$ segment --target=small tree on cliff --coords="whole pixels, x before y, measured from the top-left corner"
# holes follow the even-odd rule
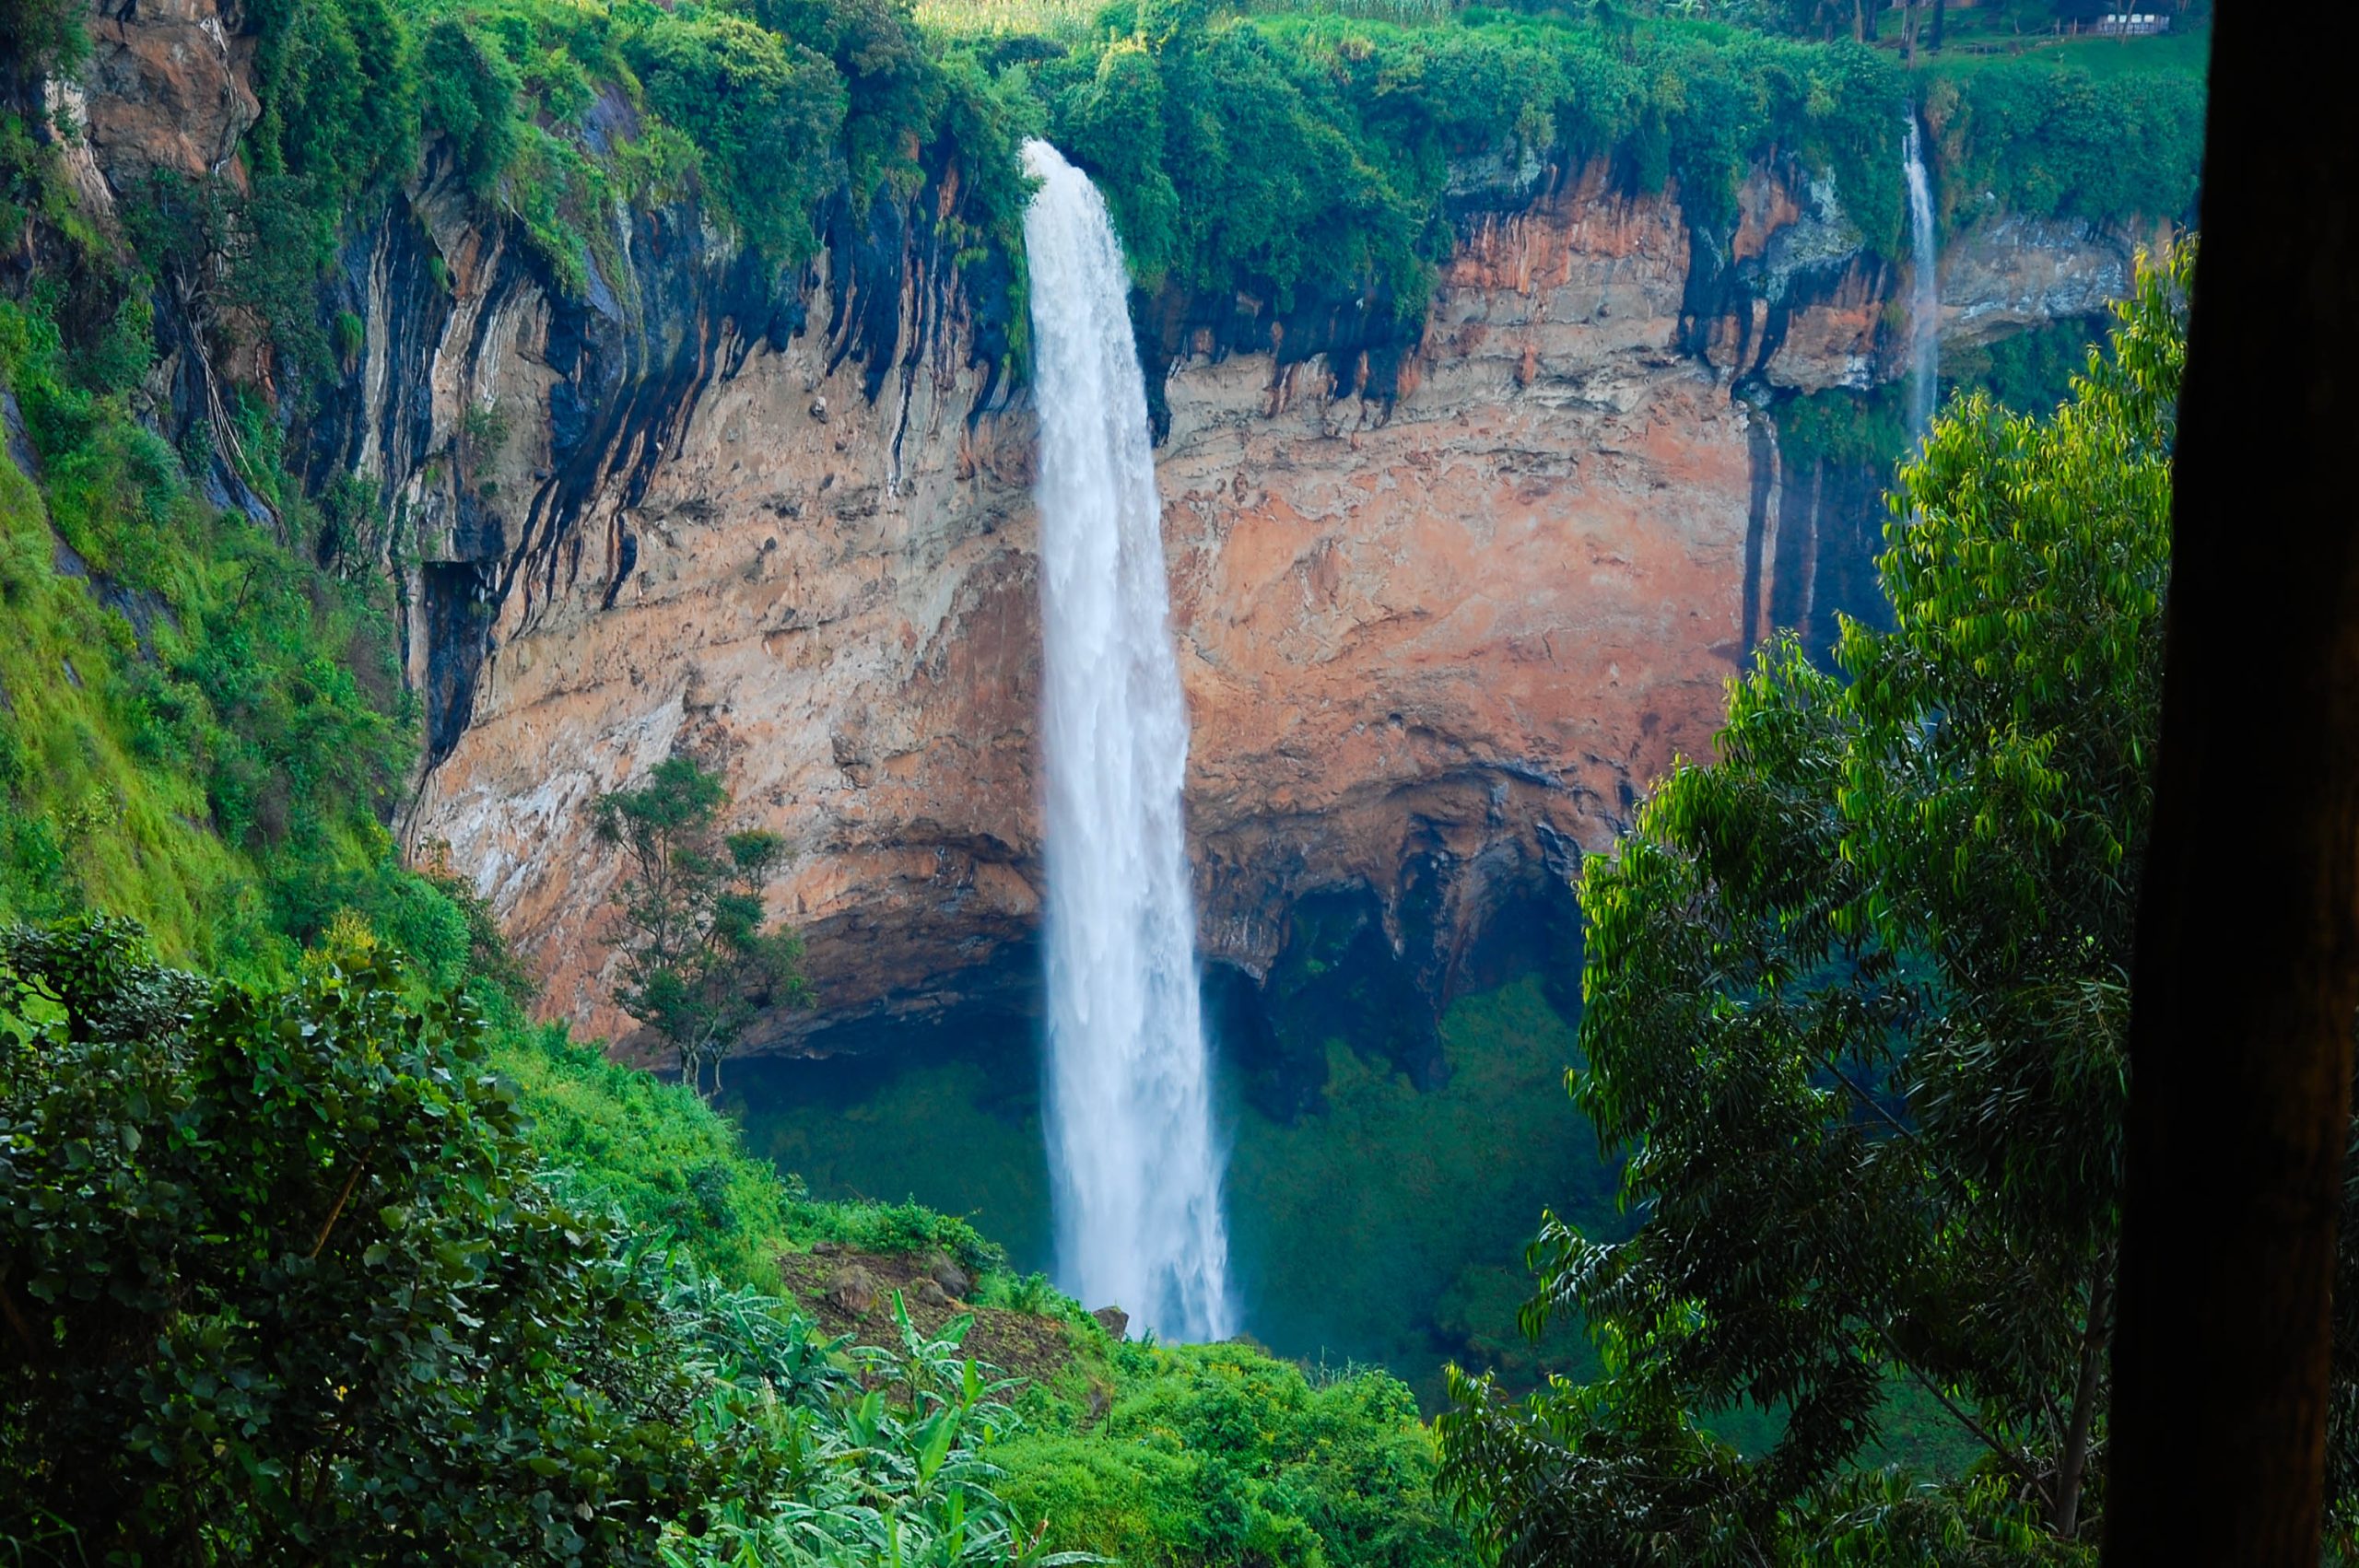
[[[676,1048],[684,1079],[701,1094],[708,1065],[714,1093],[720,1088],[720,1067],[755,1017],[769,1008],[804,1005],[810,989],[799,968],[803,944],[793,933],[767,925],[764,881],[786,856],[782,838],[767,831],[723,832],[722,824],[731,799],[722,779],[687,756],[667,758],[640,787],[602,794],[596,805],[596,829],[600,841],[624,848],[630,863],[619,888],[622,903],[621,973],[613,999],[628,1013],[653,1028]]]

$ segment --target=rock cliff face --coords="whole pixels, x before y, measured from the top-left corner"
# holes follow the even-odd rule
[[[805,931],[820,1010],[769,1024],[769,1046],[859,1044],[863,1024],[1011,999],[1028,984],[1040,873],[1033,730],[1038,677],[1028,404],[979,363],[968,294],[928,250],[925,201],[898,235],[839,235],[793,299],[728,298],[709,275],[640,255],[640,298],[687,294],[665,331],[621,323],[614,341],[648,344],[593,396],[581,356],[604,320],[513,276],[454,216],[438,244],[464,257],[447,324],[413,374],[435,391],[405,465],[364,444],[349,460],[382,463],[426,516],[452,516],[423,571],[418,678],[439,687],[436,756],[407,825],[414,846],[440,840],[491,896],[546,978],[550,1011],[619,1033],[606,1002],[605,904],[616,867],[588,833],[590,802],[682,746],[722,762],[745,818],[786,834],[798,854],[774,893]],[[1283,944],[1293,903],[1315,890],[1369,889],[1402,956],[1438,993],[1487,916],[1625,826],[1638,791],[1676,755],[1708,752],[1728,678],[1769,623],[1777,573],[1824,568],[1776,544],[1782,486],[1765,393],[1870,383],[1895,373],[1892,270],[1843,242],[1830,203],[1763,173],[1726,248],[1690,229],[1674,195],[1629,196],[1594,169],[1469,212],[1423,334],[1389,346],[1288,354],[1283,322],[1244,353],[1204,326],[1163,343],[1161,474],[1175,619],[1194,727],[1189,791],[1206,956],[1261,973]],[[2130,247],[2120,238],[2001,223],[1951,254],[1944,330],[1962,339],[2095,309],[2123,287]],[[510,444],[444,466],[473,405],[502,410]],[[358,279],[374,345],[401,336],[402,308],[374,278]]]
[[[406,658],[428,710],[428,759],[403,832],[475,878],[546,982],[546,1010],[612,1036],[606,902],[618,867],[591,832],[591,802],[683,747],[724,766],[745,823],[782,832],[797,852],[772,894],[805,933],[819,1009],[764,1022],[768,1048],[857,1047],[891,1020],[1022,1002],[1040,905],[1034,724],[1039,671],[1028,400],[1002,378],[1003,290],[953,265],[939,235],[958,190],[948,168],[908,204],[828,217],[824,254],[799,276],[768,277],[683,207],[629,218],[581,299],[564,298],[513,228],[429,172],[351,245],[331,304],[365,323],[357,371],[325,394],[304,437],[315,478],[357,469],[393,497],[407,578]],[[1206,956],[1259,975],[1276,958],[1297,899],[1341,889],[1371,895],[1401,959],[1438,996],[1492,915],[1610,840],[1652,775],[1710,746],[1728,678],[1779,613],[1835,577],[1859,591],[1860,544],[1818,547],[1826,497],[1779,474],[1772,409],[1780,392],[1872,385],[1899,373],[1898,275],[1853,242],[1831,192],[1776,169],[1756,173],[1731,233],[1691,225],[1674,192],[1634,195],[1600,169],[1472,170],[1455,200],[1459,241],[1422,327],[1356,305],[1275,314],[1250,298],[1141,300],[1144,357],[1156,378],[1172,606],[1195,732],[1188,789]],[[253,106],[208,0],[185,0],[138,29],[100,27],[88,118],[98,170],[119,189],[151,167],[220,168]],[[2126,285],[2130,239],[2002,217],[1982,224],[1943,259],[1944,335],[1964,342],[2095,310]],[[595,111],[628,133],[621,102]]]

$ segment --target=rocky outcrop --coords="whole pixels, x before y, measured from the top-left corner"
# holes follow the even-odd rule
[[[87,23],[91,50],[78,91],[80,116],[92,155],[116,192],[128,192],[153,170],[191,176],[223,174],[242,183],[243,172],[237,160],[239,140],[261,112],[249,83],[252,39],[236,36],[214,0],[99,0]]]
[[[634,213],[593,246],[587,286],[569,295],[521,235],[431,168],[350,244],[326,308],[359,319],[360,351],[301,431],[313,479],[358,471],[388,496],[405,585],[405,657],[427,713],[428,764],[402,827],[414,850],[440,843],[490,898],[545,982],[545,1008],[600,1033],[628,1031],[607,1000],[613,858],[591,834],[592,802],[686,747],[724,766],[743,821],[783,833],[796,852],[770,891],[804,933],[819,1009],[764,1021],[763,1047],[839,1048],[897,1019],[1023,1002],[1041,885],[1033,733],[1039,685],[1029,403],[1003,378],[1005,283],[953,259],[957,170],[939,157],[932,182],[906,202],[826,215],[823,254],[784,277],[759,267],[685,206]],[[1175,629],[1194,729],[1188,791],[1205,954],[1256,976],[1281,953],[1297,900],[1337,889],[1373,898],[1387,938],[1432,996],[1444,993],[1487,919],[1625,826],[1639,790],[1676,756],[1708,751],[1729,679],[1754,640],[1865,551],[1812,525],[1804,553],[1769,411],[1782,393],[1872,385],[1898,374],[1897,269],[1860,248],[1832,190],[1782,168],[1758,170],[1725,233],[1691,223],[1674,192],[1636,194],[1610,170],[1494,162],[1463,170],[1449,196],[1459,240],[1426,314],[1382,301],[1140,300],[1143,350],[1155,387]],[[219,170],[253,109],[208,0],[177,0],[132,29],[101,16],[88,119],[97,167],[121,190],[149,169]],[[1954,247],[1944,266],[1944,332],[1963,341],[2095,308],[2126,283],[2129,238],[1995,217]],[[630,110],[616,99],[592,117],[627,135]]]

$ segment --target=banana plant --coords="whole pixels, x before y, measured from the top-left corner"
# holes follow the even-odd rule
[[[1003,1397],[1016,1385],[962,1351],[974,1319],[966,1314],[930,1332],[911,1318],[898,1292],[891,1299],[897,1349],[821,1338],[812,1321],[779,1302],[682,1270],[666,1296],[677,1333],[709,1371],[714,1389],[695,1413],[701,1432],[744,1443],[746,1423],[758,1426],[761,1463],[744,1493],[667,1537],[662,1549],[667,1568],[1057,1568],[1104,1561],[1090,1554],[1048,1551],[1043,1523],[1024,1521],[993,1490],[1003,1474],[986,1455],[1017,1422]]]

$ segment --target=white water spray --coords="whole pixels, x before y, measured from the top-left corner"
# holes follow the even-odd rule
[[[1910,212],[1913,278],[1909,313],[1910,354],[1908,394],[1909,427],[1913,445],[1920,450],[1929,433],[1938,392],[1938,339],[1939,326],[1938,255],[1930,179],[1922,156],[1919,122],[1912,111],[1907,123],[1905,144],[1905,174]]]
[[[1226,1243],[1193,941],[1195,926],[1180,805],[1189,731],[1173,649],[1144,392],[1127,308],[1129,279],[1100,193],[1051,146],[1035,139],[1023,148],[1026,170],[1043,181],[1025,215],[1041,452],[1037,485],[1043,631],[1049,1038],[1046,1113],[1064,1282],[1088,1305],[1117,1304],[1165,1339],[1204,1341],[1234,1332],[1226,1285]]]

